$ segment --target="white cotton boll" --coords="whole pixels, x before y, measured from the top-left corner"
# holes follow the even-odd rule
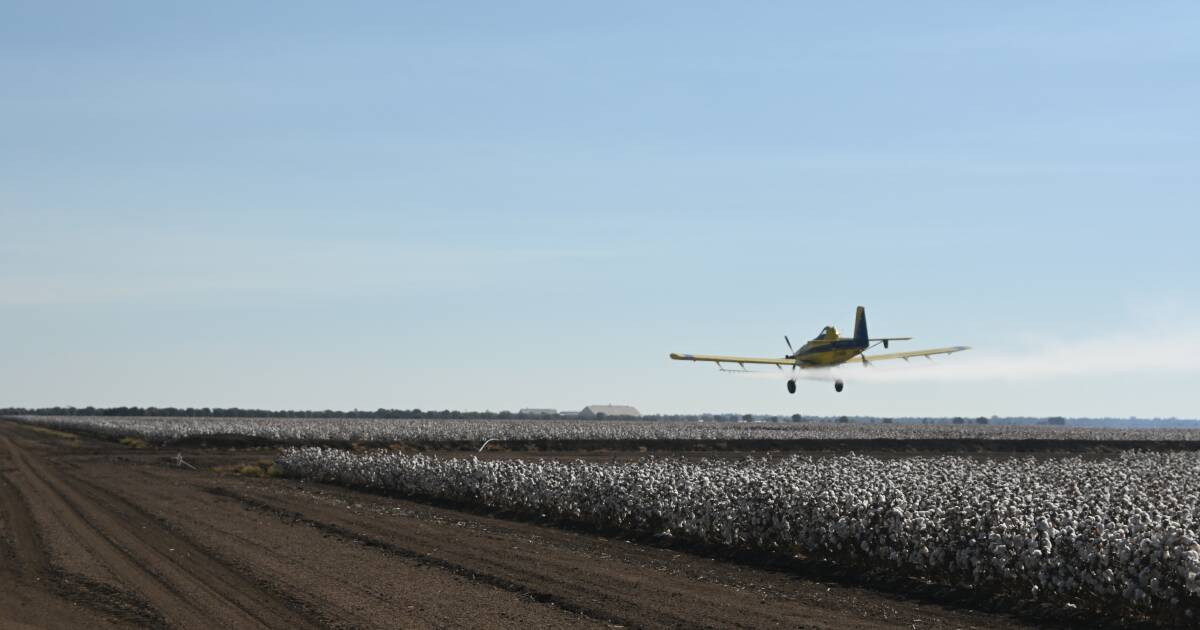
[[[1197,509],[1182,517],[1163,518],[1197,502],[1200,455],[1193,453],[1126,453],[1112,460],[1084,461],[1078,458],[987,460],[947,457],[882,460],[863,456],[703,463],[665,459],[629,464],[532,463],[515,460],[504,464],[389,454],[370,457],[320,449],[285,452],[279,465],[290,475],[394,489],[592,520],[653,535],[669,528],[674,537],[773,551],[797,550],[838,555],[838,550],[855,551],[856,562],[908,566],[935,581],[961,585],[996,584],[1052,601],[1067,597],[1102,603],[1117,595],[1146,613],[1195,603],[1200,595],[1200,548],[1196,548]]]

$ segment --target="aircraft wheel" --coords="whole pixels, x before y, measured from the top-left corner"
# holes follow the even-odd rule
[[[787,381],[787,389],[790,394],[794,394],[796,391],[796,382],[793,378]]]
[[[840,379],[835,381],[834,386],[836,392],[840,392],[843,391],[844,386],[844,382]]]

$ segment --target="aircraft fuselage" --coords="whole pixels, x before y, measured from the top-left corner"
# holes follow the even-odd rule
[[[843,363],[862,353],[868,345],[855,339],[839,339],[815,339],[806,343],[791,358],[795,359],[798,364],[809,366],[830,366]]]

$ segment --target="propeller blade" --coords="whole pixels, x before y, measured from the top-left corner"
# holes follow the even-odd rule
[[[794,350],[787,335],[785,335],[785,342],[786,342],[790,352],[794,353]]]

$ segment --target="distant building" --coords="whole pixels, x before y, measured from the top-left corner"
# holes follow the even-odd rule
[[[557,415],[564,418],[575,418],[580,416],[580,412],[574,411],[562,411]]]
[[[602,415],[605,417],[641,417],[640,413],[635,407],[624,405],[589,405],[579,412],[579,417],[584,418],[595,418]]]
[[[520,415],[531,416],[556,416],[559,414],[557,410],[549,408],[523,408],[518,412]]]

